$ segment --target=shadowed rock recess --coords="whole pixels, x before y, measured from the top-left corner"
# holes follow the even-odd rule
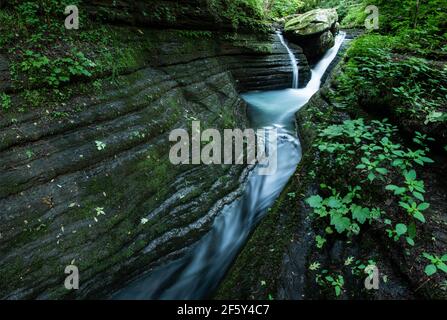
[[[335,37],[339,30],[338,15],[336,9],[315,9],[304,14],[287,17],[286,20],[284,29],[288,37],[294,42],[300,45],[304,48],[306,56],[308,57],[311,63],[315,63],[327,50],[333,46]]]
[[[243,166],[172,166],[168,160],[170,131],[177,128],[189,128],[192,120],[200,120],[203,128],[243,128],[247,125],[245,105],[237,93],[249,90],[291,87],[292,78],[289,56],[272,29],[259,35],[242,27],[236,35],[229,22],[216,20],[202,1],[190,1],[186,4],[170,1],[164,2],[178,19],[159,18],[155,20],[142,14],[145,10],[151,10],[150,2],[122,2],[115,8],[106,1],[93,1],[88,11],[92,17],[106,23],[122,36],[122,41],[115,45],[125,48],[136,48],[128,58],[136,62],[131,67],[121,70],[98,91],[91,82],[83,83],[82,94],[64,102],[57,111],[65,117],[54,117],[47,111],[45,101],[26,112],[0,118],[0,298],[9,299],[34,298],[102,298],[134,277],[167,260],[179,256],[208,230],[221,207],[236,197],[245,172]],[[0,55],[0,90],[8,93],[17,105],[26,104],[21,99],[23,90],[12,84],[8,64],[13,57],[3,51]],[[70,292],[64,288],[64,268],[72,263],[80,268],[80,290]],[[310,70],[300,47],[293,47],[300,62],[300,87],[310,78]],[[189,32],[200,27],[205,33],[199,37],[192,37]],[[66,85],[75,91],[81,85],[74,81]],[[108,79],[111,75],[106,72],[96,79]],[[147,223],[140,223],[146,217]]]

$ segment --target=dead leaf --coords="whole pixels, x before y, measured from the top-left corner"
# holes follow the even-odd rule
[[[43,204],[47,205],[50,209],[54,207],[54,205],[53,198],[50,196],[45,196],[47,197],[43,197],[41,200]]]

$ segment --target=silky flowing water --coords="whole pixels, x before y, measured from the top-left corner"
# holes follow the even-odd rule
[[[277,159],[278,166],[275,175],[259,175],[257,166],[249,176],[247,184],[241,197],[232,203],[226,206],[215,220],[210,231],[191,247],[183,257],[168,263],[136,279],[114,294],[113,298],[118,299],[196,299],[207,298],[215,290],[233,261],[247,240],[250,233],[272,205],[286,185],[301,160],[302,155],[300,142],[296,134],[295,121],[295,113],[319,90],[322,77],[339,50],[345,36],[342,32],[336,38],[335,46],[331,48],[312,70],[312,78],[305,88],[243,93],[242,98],[247,102],[249,118],[253,128],[278,128]],[[298,71],[296,59],[280,34],[278,36],[290,55],[293,72],[293,80],[292,87],[298,87]]]

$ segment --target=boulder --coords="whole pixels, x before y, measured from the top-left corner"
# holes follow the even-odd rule
[[[313,63],[317,61],[326,51],[334,45],[334,38],[337,33],[339,28],[338,21],[338,15],[336,9],[315,9],[304,14],[288,17],[285,26],[285,31],[286,37],[303,48],[305,54],[310,62]]]
[[[293,31],[295,34],[303,36],[317,35],[322,33],[332,28],[338,21],[338,15],[336,9],[316,9],[297,16],[290,16],[288,20],[286,21],[285,26],[285,31]]]

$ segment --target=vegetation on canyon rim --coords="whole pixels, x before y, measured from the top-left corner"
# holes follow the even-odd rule
[[[365,109],[377,117],[389,116],[396,125],[392,125],[386,120],[373,120],[360,117],[354,120],[346,120],[341,124],[320,128],[314,147],[318,149],[320,157],[315,160],[316,175],[321,182],[319,194],[309,197],[306,201],[314,210],[316,222],[324,232],[317,241],[339,234],[345,234],[348,239],[370,229],[382,230],[392,242],[404,242],[408,254],[427,266],[423,270],[428,277],[441,270],[445,273],[438,279],[440,287],[445,282],[447,270],[445,252],[438,252],[439,256],[422,251],[430,244],[417,244],[418,240],[425,242],[418,232],[424,229],[423,224],[430,223],[425,214],[430,207],[425,195],[427,186],[432,181],[423,181],[418,174],[419,168],[435,163],[429,156],[432,151],[429,146],[447,149],[446,136],[447,130],[447,65],[436,60],[444,60],[447,55],[446,3],[442,1],[369,1],[360,3],[344,13],[344,25],[359,26],[366,17],[363,11],[366,4],[376,4],[380,11],[380,29],[355,40],[349,48],[341,74],[336,79],[337,92],[334,97],[341,108],[359,114],[356,110]],[[335,281],[336,276],[325,276],[330,285],[336,284],[336,296],[340,294],[343,281]],[[411,142],[405,141],[400,133],[409,129]],[[321,284],[321,274],[317,274],[317,281]],[[427,130],[427,125],[433,128]]]
[[[369,0],[206,0],[206,6],[217,22],[228,22],[231,27],[228,35],[239,33],[244,28],[256,33],[265,33],[272,22],[279,23],[286,16],[318,8],[337,8],[342,27],[361,28],[367,15],[364,10],[367,5],[376,5],[380,11],[380,29],[362,35],[351,43],[340,73],[335,80],[337,90],[331,98],[336,102],[339,112],[349,113],[350,118],[328,126],[329,120],[320,125],[313,148],[319,156],[312,165],[311,177],[318,181],[319,189],[305,200],[314,213],[313,224],[317,234],[314,239],[315,250],[322,251],[336,238],[348,242],[364,233],[375,232],[385,236],[386,246],[401,245],[406,249],[405,254],[421,264],[428,279],[436,279],[439,287],[446,281],[447,254],[437,242],[435,236],[427,238],[424,232],[426,225],[431,223],[429,193],[431,181],[423,179],[425,170],[445,162],[447,123],[447,11],[445,0],[407,0],[403,1]],[[107,82],[114,82],[121,71],[138,66],[139,53],[156,49],[156,39],[140,41],[139,32],[123,34],[112,27],[84,15],[81,7],[81,26],[79,32],[66,32],[63,23],[65,5],[83,3],[70,0],[21,1],[15,0],[0,10],[0,53],[5,52],[12,58],[10,69],[15,90],[19,92],[20,103],[11,99],[12,93],[0,92],[0,114],[14,118],[14,113],[25,113],[31,108],[60,104],[84,90],[95,90],[100,94],[106,76]],[[308,266],[317,285],[331,297],[341,297],[346,289],[348,276],[363,277],[368,266],[379,265],[378,261],[360,256],[350,256],[340,264],[323,261],[311,261]],[[182,11],[174,6],[160,5],[155,11],[144,13],[155,21],[175,22]],[[210,30],[172,30],[185,39],[208,39],[213,36]],[[97,151],[109,151],[113,146],[96,139],[95,144]],[[147,166],[153,171],[168,171],[165,165],[159,165],[156,159]],[[139,44],[130,49],[118,45],[123,38]],[[299,192],[295,190],[287,193],[291,201],[299,202]],[[103,208],[92,204],[90,211],[100,215],[104,214]],[[161,182],[154,178],[149,187],[157,190]],[[67,113],[55,111],[51,114],[56,118],[64,117]],[[87,84],[73,88],[70,83]],[[33,150],[28,150],[27,157],[33,157]],[[265,297],[272,298],[270,291]]]
[[[394,74],[386,71],[396,69],[395,74],[403,77],[406,73],[399,70],[408,65],[407,69],[412,71],[409,77],[397,87],[392,89],[396,98],[406,100],[414,112],[423,109],[419,117],[425,116],[430,121],[442,121],[446,115],[435,107],[444,104],[445,87],[441,86],[434,94],[428,91],[432,85],[436,86],[445,75],[446,70],[440,70],[436,65],[429,65],[422,59],[438,52],[447,52],[445,27],[446,15],[445,10],[440,10],[445,4],[442,0],[418,1],[386,1],[378,0],[368,1],[274,0],[207,0],[206,4],[217,21],[228,20],[236,30],[241,27],[251,28],[257,32],[265,32],[270,20],[292,14],[305,12],[316,7],[336,7],[343,26],[362,27],[367,14],[363,10],[368,5],[377,5],[380,9],[380,29],[378,35],[366,37],[356,44],[357,53],[353,49],[350,54],[359,56],[350,61],[351,73],[347,71],[347,77],[359,77],[347,84],[367,88],[372,81],[382,81],[384,77],[392,78]],[[15,58],[10,69],[16,88],[24,88],[23,98],[31,107],[44,99],[58,103],[76,94],[65,86],[71,81],[94,79],[104,73],[116,74],[121,70],[135,65],[132,49],[118,48],[120,37],[114,30],[101,24],[100,17],[113,14],[107,11],[98,13],[99,20],[92,20],[82,10],[81,1],[47,0],[41,2],[13,0],[4,8],[0,10],[0,49],[8,52]],[[80,4],[80,32],[72,32],[65,30],[63,23],[65,6],[69,4]],[[182,11],[176,7],[160,4],[154,12],[143,13],[156,21],[175,21]],[[0,102],[3,111],[25,111],[26,107],[10,108],[11,102],[4,93]],[[390,59],[391,52],[405,53],[410,51],[422,57],[398,58]],[[416,88],[409,88],[410,84],[419,76],[425,76],[425,82],[418,84]],[[207,37],[207,32],[198,30],[188,32],[189,36]],[[361,72],[355,73],[355,59],[364,65]],[[145,42],[141,46],[145,48],[153,44]],[[49,87],[50,90],[35,90],[41,87]],[[374,64],[375,68],[368,68],[368,64]],[[99,81],[95,86],[101,87]]]
[[[434,181],[426,177],[435,167],[445,168],[447,141],[447,7],[446,1],[328,1],[296,1],[290,13],[285,5],[279,16],[305,11],[317,7],[337,7],[342,28],[363,28],[367,14],[364,9],[369,5],[376,5],[379,9],[380,25],[378,30],[368,31],[351,42],[339,72],[335,75],[332,88],[326,95],[333,106],[327,110],[306,110],[311,116],[303,119],[316,122],[302,127],[318,126],[316,137],[309,152],[311,159],[305,159],[297,176],[307,182],[292,182],[286,190],[288,194],[303,194],[303,187],[311,181],[318,181],[318,192],[306,197],[305,203],[313,211],[312,228],[315,233],[313,249],[322,254],[311,254],[308,263],[309,277],[314,279],[326,298],[366,295],[363,280],[369,265],[387,269],[383,263],[372,257],[350,255],[343,261],[334,261],[327,257],[328,247],[343,241],[348,247],[358,239],[365,239],[364,234],[370,235],[388,250],[404,253],[394,263],[414,277],[415,293],[431,282],[430,291],[426,296],[447,297],[446,270],[447,251],[443,241],[425,225],[445,227],[435,216],[435,212],[445,213],[447,205],[436,203],[436,209],[432,208]],[[292,210],[294,199],[279,200],[271,215],[254,235],[251,246],[242,254],[234,269],[241,273],[245,264],[257,269],[277,268],[276,263],[251,262],[250,249],[270,237],[265,235],[276,230],[270,224],[283,218],[282,211]],[[247,290],[245,286],[236,283],[258,277],[238,275],[235,270],[218,296],[229,297],[235,292],[232,287]],[[279,278],[265,274],[259,276],[270,284],[269,290],[274,290]],[[266,252],[278,249],[269,245],[264,253],[280,263],[282,257]],[[252,283],[250,293],[256,288],[267,296],[270,292]],[[380,281],[385,284],[390,281],[387,274],[382,273]],[[278,248],[288,244],[286,238],[277,242]],[[339,121],[333,119],[347,117],[351,119]],[[309,174],[303,178],[302,172]],[[348,280],[353,277],[359,280]]]

